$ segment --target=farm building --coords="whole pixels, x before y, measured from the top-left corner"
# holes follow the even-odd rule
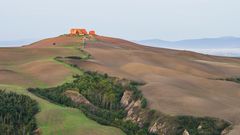
[[[71,29],[70,31],[70,35],[87,35],[88,34],[86,30],[87,29]]]
[[[90,30],[92,31],[89,31],[89,35],[96,35],[96,32],[94,30]]]

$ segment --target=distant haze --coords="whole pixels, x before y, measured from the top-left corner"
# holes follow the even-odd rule
[[[234,36],[240,37],[240,7],[239,9],[240,1],[238,0],[116,0],[37,0],[1,0],[0,5],[0,15],[1,19],[0,32],[0,41],[6,41],[20,39],[42,38],[53,37],[68,32],[69,28],[74,27],[83,27],[89,29],[95,29],[99,35],[103,35],[127,39],[142,40],[140,39],[158,38],[172,41],[174,40],[189,39],[211,37]]]
[[[14,40],[4,41],[0,41],[0,47],[20,47],[21,46],[30,44],[39,40],[41,39],[20,39],[18,40]]]
[[[223,37],[219,38],[213,38],[193,39],[176,41],[168,41],[157,39],[152,39],[146,40],[134,41],[140,44],[157,47],[167,48],[183,50],[188,50],[197,52],[202,53],[215,55],[224,56],[229,56],[240,57],[240,38],[234,37]]]

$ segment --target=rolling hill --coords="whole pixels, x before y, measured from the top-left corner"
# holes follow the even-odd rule
[[[222,78],[235,77],[240,75],[240,58],[231,58],[212,56],[186,51],[181,51],[141,46],[124,40],[112,38],[98,37],[99,42],[95,43],[89,43],[89,46],[85,50],[91,54],[93,58],[93,60],[81,63],[73,61],[73,63],[84,69],[108,73],[114,76],[120,76],[122,77],[146,82],[146,85],[142,86],[141,89],[145,97],[148,99],[150,107],[165,113],[173,115],[182,115],[207,116],[218,117],[232,122],[238,125],[240,124],[239,113],[240,103],[239,96],[240,85],[235,83],[223,81],[215,80],[217,78]],[[236,126],[236,134],[239,130],[239,126]]]
[[[240,76],[240,58],[235,58],[221,57],[201,54],[188,51],[183,51],[151,47],[139,45],[135,43],[120,39],[100,36],[96,36],[94,41],[88,41],[85,51],[91,54],[91,59],[84,61],[80,61],[72,58],[69,62],[85,70],[96,71],[123,78],[145,82],[146,84],[140,87],[142,92],[148,101],[150,108],[171,115],[182,115],[207,116],[220,118],[231,122],[234,126],[230,134],[235,135],[240,132],[240,85],[236,83],[217,79],[222,78],[227,78]],[[81,39],[76,37],[58,36],[60,37],[46,39],[21,48],[8,48],[0,49],[0,84],[25,87],[46,87],[53,86],[71,80],[71,75],[79,73],[70,67],[54,61],[54,57],[61,56],[82,56],[81,52],[77,49],[81,44]],[[47,116],[42,115],[42,119],[46,119]]]
[[[80,110],[61,106],[54,104],[36,96],[26,91],[26,89],[30,87],[50,87],[62,84],[62,83],[72,81],[72,75],[77,74],[81,74],[82,72],[71,67],[58,62],[54,58],[58,56],[76,56],[84,58],[85,54],[78,49],[79,46],[71,45],[69,47],[41,48],[22,47],[6,48],[0,48],[0,89],[3,89],[7,91],[11,91],[27,95],[38,102],[40,106],[41,111],[37,115],[37,121],[40,132],[44,135],[60,134],[79,135],[111,135],[113,134],[122,135],[126,134],[119,129],[113,127],[101,125],[85,116]]]

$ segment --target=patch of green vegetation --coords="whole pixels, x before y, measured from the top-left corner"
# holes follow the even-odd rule
[[[147,100],[145,98],[141,100],[141,106],[142,108],[146,108],[147,106]]]
[[[24,94],[23,89],[22,91],[23,88],[19,86],[13,85],[4,84],[0,84],[0,89],[4,90],[9,91],[15,92],[19,94]]]
[[[0,90],[0,133],[4,135],[15,134],[26,134],[26,135],[30,134],[34,134],[34,132],[37,128],[36,120],[35,119],[35,115],[39,112],[39,108],[37,103],[34,99],[33,101],[29,96],[23,95],[19,95],[15,93],[11,92],[7,92]]]
[[[219,80],[230,81],[238,83],[240,83],[240,77],[234,77],[230,78],[221,78],[216,80]]]
[[[144,85],[144,83],[133,81],[131,81],[127,87],[127,89],[129,89],[133,91],[133,98],[132,96],[133,100],[137,101],[135,100],[140,99],[142,99],[140,100],[144,102],[141,102],[145,105],[142,105],[146,107],[147,105],[147,101],[143,96],[140,90],[138,90],[138,86],[143,85]]]
[[[105,126],[103,126],[93,121],[88,118],[79,110],[66,107],[61,107],[57,105],[53,105],[52,103],[45,104],[46,106],[42,107],[45,109],[41,110],[41,112],[37,117],[37,118],[39,122],[39,126],[42,131],[44,135],[49,135],[53,134],[62,135],[68,134],[69,135],[84,135],[88,134],[105,135],[113,135],[111,134],[123,135],[124,133],[120,130],[116,128]],[[48,105],[51,104],[50,106]]]
[[[43,89],[29,89],[29,91],[54,103],[76,108],[80,109],[85,115],[101,124],[107,125],[111,125],[120,128],[129,135],[142,134],[146,135],[151,134],[148,130],[151,124],[153,124],[157,121],[160,125],[164,125],[163,130],[158,132],[165,133],[171,135],[182,134],[185,129],[191,134],[196,135],[220,135],[221,131],[228,127],[231,124],[225,121],[213,118],[204,117],[182,116],[169,116],[148,108],[147,107],[147,102],[140,91],[136,88],[141,84],[134,82],[129,81],[128,85],[122,85],[118,78],[110,77],[106,74],[102,75],[95,72],[85,72],[81,75],[74,75],[75,79],[72,83],[66,83],[60,86],[51,88]],[[132,121],[128,121],[124,120],[126,117],[126,113],[124,107],[119,104],[125,90],[131,90],[133,94],[132,95],[131,99],[135,101],[140,100],[141,102],[141,108],[132,111],[137,115],[141,115],[141,111],[146,116],[143,116],[144,121],[141,126],[137,125],[140,123],[133,123]],[[71,90],[73,89],[77,91],[91,102],[93,105],[82,104],[78,104],[74,102],[64,94],[67,90]]]
[[[90,102],[94,104],[94,105],[104,109],[115,110],[119,110],[117,109],[121,108],[120,101],[124,91],[124,88],[119,84],[112,79],[107,76],[102,75],[95,72],[87,72],[80,76],[75,76],[77,79],[72,83],[75,84],[71,87],[76,88],[77,88],[81,94],[87,98]]]
[[[207,117],[200,118],[196,117],[188,116],[177,116],[177,121],[181,126],[181,128],[186,129],[189,133],[191,135],[220,135],[223,130],[229,126],[230,126],[230,123],[225,122],[225,121],[213,118]]]
[[[53,59],[55,60],[55,61],[62,64],[66,67],[70,68],[71,69],[75,72],[80,72],[78,68],[77,69],[77,65],[65,63],[67,62],[64,62],[70,58],[65,57],[61,57],[59,56]]]
[[[62,107],[64,106],[54,104],[34,95],[27,91],[23,88],[18,86],[6,85],[1,84],[0,89],[3,89],[7,91],[11,91],[15,92],[19,94],[29,95],[32,99],[37,101],[40,107],[40,111],[36,116],[37,124],[40,131],[43,135],[50,135],[54,134],[63,135],[67,134],[70,135],[84,135],[88,134],[103,135],[110,135],[114,134],[119,135],[124,135],[124,133],[119,129],[113,127],[105,126],[99,124],[94,121],[87,118],[85,114],[80,111],[80,110],[67,107]]]
[[[53,102],[71,107],[78,108],[84,112],[88,117],[100,123],[100,124],[116,126],[116,127],[120,128],[128,134],[133,135],[140,133],[152,134],[148,132],[148,127],[144,128],[140,127],[136,124],[130,121],[124,121],[123,118],[127,115],[120,103],[121,98],[125,90],[133,87],[137,87],[132,84],[127,86],[124,88],[119,82],[116,78],[112,78],[105,74],[106,75],[99,74],[95,72],[86,72],[83,74],[74,76],[75,80],[71,83],[66,83],[60,86],[46,89],[38,89],[40,88],[34,89],[30,88],[29,91],[39,96],[47,99],[52,102]],[[74,102],[69,98],[62,93],[70,89],[77,89],[79,93],[86,97],[94,106],[81,104],[81,105]],[[133,96],[137,99],[142,98],[142,94],[136,94]],[[139,91],[135,93],[141,93]],[[138,90],[136,89],[133,92]]]

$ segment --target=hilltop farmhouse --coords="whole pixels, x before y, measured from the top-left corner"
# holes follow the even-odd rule
[[[93,30],[89,31],[89,34],[86,29],[82,29],[74,28],[72,29],[70,29],[70,35],[89,35],[87,34],[92,35],[96,35],[96,32]]]

